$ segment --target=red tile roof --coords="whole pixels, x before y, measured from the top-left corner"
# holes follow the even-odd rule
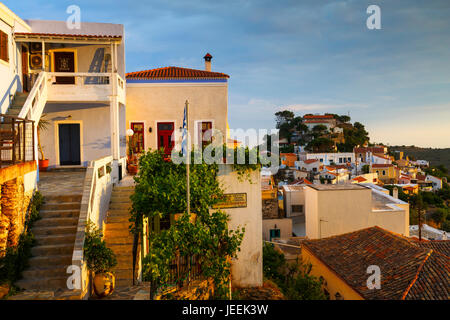
[[[313,183],[309,181],[309,180],[305,178],[300,178],[302,179],[299,179],[291,183],[291,185],[294,185],[309,184],[309,185],[313,184]]]
[[[439,252],[423,246],[407,238],[377,227],[373,227],[345,234],[322,239],[302,241],[302,245],[365,299],[392,299],[396,300],[405,299],[409,300],[416,299],[450,300],[450,258]],[[368,278],[367,268],[372,265],[378,265],[381,270],[381,289],[369,289],[366,282]]]
[[[314,159],[309,159],[302,161],[306,164],[309,164],[314,163],[320,160]]]
[[[171,66],[169,67],[159,68],[147,70],[128,73],[126,75],[126,79],[137,79],[141,80],[148,79],[193,79],[191,78],[200,79],[229,78],[229,75],[223,73],[201,70],[185,68]]]
[[[307,119],[334,119],[334,116],[332,115],[306,115],[302,118]]]
[[[368,180],[363,177],[359,176],[356,177],[352,179],[352,180],[356,181],[360,183]]]
[[[382,147],[356,147],[358,148],[354,148],[354,152],[357,153],[364,153],[371,152],[375,154],[384,154],[384,148]]]
[[[37,36],[58,37],[66,37],[87,38],[105,38],[116,39],[120,39],[123,37],[119,35],[98,35],[78,34],[68,34],[48,33],[30,33],[16,32],[15,35],[22,36]]]

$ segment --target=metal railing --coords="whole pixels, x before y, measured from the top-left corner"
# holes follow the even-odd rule
[[[0,167],[7,166],[23,162],[36,160],[35,155],[35,123],[34,121],[10,115],[0,114]]]
[[[202,272],[200,261],[198,255],[194,255],[192,256],[179,256],[172,261],[169,266],[169,279],[168,284],[175,285],[179,288],[181,288],[185,286],[189,286],[190,283],[195,280],[200,279]]]

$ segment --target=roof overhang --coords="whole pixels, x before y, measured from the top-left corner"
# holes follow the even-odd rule
[[[72,43],[95,44],[102,44],[121,43],[123,37],[119,36],[93,35],[62,34],[40,33],[14,33],[14,38],[16,42],[35,42],[58,43]]]

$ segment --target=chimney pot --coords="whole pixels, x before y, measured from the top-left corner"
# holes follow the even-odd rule
[[[211,72],[211,62],[212,58],[213,58],[211,54],[207,53],[204,57],[205,63],[205,71],[207,71]]]

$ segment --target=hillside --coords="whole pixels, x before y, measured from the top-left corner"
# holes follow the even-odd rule
[[[423,148],[412,146],[391,146],[390,148],[391,150],[402,151],[404,152],[404,154],[414,158],[415,159],[428,160],[432,166],[443,165],[450,170],[450,148],[445,148],[441,149],[437,148]]]

